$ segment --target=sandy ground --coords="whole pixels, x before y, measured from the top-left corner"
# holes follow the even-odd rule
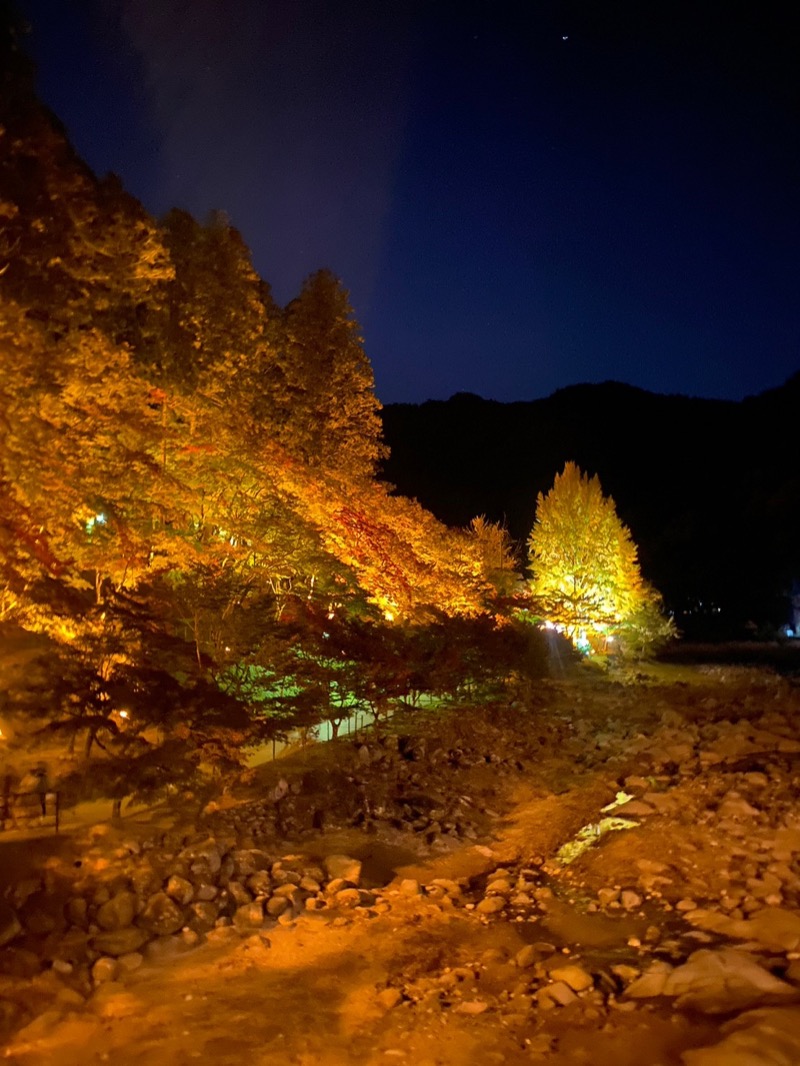
[[[614,966],[640,973],[659,957],[679,964],[698,948],[721,941],[687,921],[679,900],[706,909],[763,874],[756,860],[776,833],[787,832],[797,811],[797,756],[789,734],[798,728],[798,689],[754,672],[716,671],[655,677],[637,686],[562,684],[537,697],[537,737],[507,736],[508,749],[537,751],[520,772],[495,779],[492,765],[475,768],[467,785],[483,803],[486,831],[478,841],[466,840],[447,848],[425,847],[414,835],[341,829],[282,843],[285,850],[320,854],[333,851],[373,858],[372,881],[380,884],[376,906],[347,912],[314,911],[243,938],[229,928],[218,929],[198,948],[101,986],[85,1001],[65,995],[12,1037],[1,1054],[19,1066],[80,1066],[108,1062],[121,1066],[178,1066],[198,1062],[337,1066],[345,1063],[450,1066],[490,1063],[591,1064],[595,1066],[680,1066],[685,1051],[714,1044],[739,1007],[711,1012],[678,1009],[664,997],[632,1001],[609,976]],[[610,833],[569,866],[555,860],[559,849],[633,781],[639,796],[667,796],[670,802],[637,818],[633,829]],[[494,916],[477,912],[488,876],[524,868],[535,874],[535,899]],[[594,985],[561,1007],[536,996],[558,963],[574,963],[594,976]],[[752,819],[763,831],[757,841],[745,821],[732,837],[724,806],[752,785],[764,797]],[[727,762],[702,757],[706,747],[722,749],[741,722],[757,725],[746,759],[734,744]],[[794,876],[800,872],[800,837],[785,853],[784,909],[797,912]],[[452,903],[415,888],[438,878],[460,880],[465,893]],[[636,907],[598,906],[598,893],[626,886],[640,895]],[[763,723],[778,716],[784,748],[771,772]],[[545,945],[536,974],[514,962],[525,945]],[[798,951],[759,956],[765,968],[791,965]],[[508,717],[481,741],[501,748]],[[800,1061],[756,1056],[752,1064]],[[770,906],[762,896],[748,913]]]

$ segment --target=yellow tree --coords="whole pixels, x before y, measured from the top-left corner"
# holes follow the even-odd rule
[[[506,528],[501,524],[489,521],[483,514],[472,519],[467,531],[477,547],[481,558],[483,576],[494,588],[499,596],[512,596],[520,581],[515,547]]]
[[[613,498],[604,496],[598,476],[590,477],[569,461],[547,495],[538,494],[535,523],[529,539],[529,559],[532,572],[531,591],[536,609],[549,622],[564,631],[577,646],[597,646],[616,636],[645,609],[658,611],[658,594],[643,580],[638,564],[637,549],[630,532],[618,517]]]

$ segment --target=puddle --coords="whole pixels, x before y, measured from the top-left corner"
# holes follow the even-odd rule
[[[643,940],[649,926],[653,924],[653,919],[646,916],[630,915],[624,912],[613,916],[600,913],[588,913],[577,908],[576,904],[554,898],[547,901],[546,910],[534,927],[538,929],[537,939],[541,939],[541,928],[546,929],[553,939],[560,944],[588,948],[606,949],[615,947],[629,951],[628,940],[633,937]]]

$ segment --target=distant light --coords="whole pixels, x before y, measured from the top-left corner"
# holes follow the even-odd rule
[[[394,614],[388,610],[384,610],[384,617],[386,621],[391,622],[394,620]]]
[[[107,521],[106,513],[100,512],[88,520],[85,525],[86,531],[87,533],[91,533],[95,526],[100,525],[105,525]]]
[[[561,41],[566,41],[569,39],[568,35],[562,35],[561,39],[563,40]]]
[[[125,710],[121,710],[119,713],[120,718],[125,719],[129,718],[129,712]]]

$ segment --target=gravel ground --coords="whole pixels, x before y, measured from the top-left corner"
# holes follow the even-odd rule
[[[800,689],[758,670],[720,667],[645,672],[629,685],[598,678],[545,684],[525,703],[395,716],[390,733],[321,745],[260,768],[196,822],[99,824],[58,842],[46,836],[26,847],[24,865],[11,839],[0,841],[5,894],[0,916],[0,1024],[7,1058],[21,1066],[102,1063],[352,1063],[590,1063],[594,1066],[746,1066],[800,1062]]]

